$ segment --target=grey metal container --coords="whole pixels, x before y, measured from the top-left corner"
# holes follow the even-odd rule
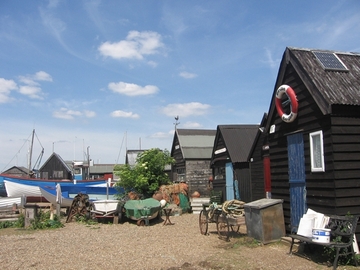
[[[264,244],[279,240],[280,238],[285,236],[285,227],[283,211],[282,200],[278,199],[262,199],[255,201],[251,202],[244,205],[245,212],[245,216],[247,231],[248,236],[260,241]]]

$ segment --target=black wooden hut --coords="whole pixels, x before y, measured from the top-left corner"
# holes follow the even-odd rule
[[[271,198],[271,183],[270,164],[269,147],[267,143],[267,136],[265,130],[267,119],[267,113],[265,113],[260,124],[249,154],[248,160],[250,163],[251,185],[251,200],[253,201],[258,200],[264,198]]]
[[[20,177],[29,176],[29,175],[31,172],[28,168],[21,166],[14,166],[0,173],[5,174],[7,174],[8,175]]]
[[[250,150],[259,129],[259,125],[218,125],[211,160],[211,165],[213,172],[213,189],[216,190],[222,191],[223,199],[226,200],[238,199],[249,203],[252,199],[251,188],[250,165],[249,167],[248,157]]]
[[[73,175],[72,168],[66,164],[66,163],[59,155],[54,152],[42,166],[39,170],[40,174],[40,178],[44,179],[48,179],[57,180],[66,179],[73,180]]]
[[[216,130],[200,129],[176,129],[173,140],[171,151],[171,155],[175,160],[175,164],[172,165],[171,171],[173,182],[186,182],[189,187],[189,194],[191,194],[195,191],[197,191],[203,196],[207,196],[211,193],[208,188],[208,179],[213,175],[210,167],[211,155],[215,138]]]
[[[309,207],[319,213],[342,215],[351,214],[356,215],[360,214],[360,84],[360,54],[356,53],[294,48],[287,47],[285,51],[281,62],[268,115],[267,123],[264,130],[268,140],[263,142],[264,146],[268,146],[271,165],[271,179],[272,197],[285,200],[283,204],[287,232],[297,227],[300,219]],[[286,94],[281,93],[285,90],[281,85],[286,85]],[[356,231],[360,233],[360,225]]]

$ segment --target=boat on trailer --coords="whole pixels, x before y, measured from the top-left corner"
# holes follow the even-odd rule
[[[119,214],[121,211],[121,204],[119,200],[115,200],[109,199],[111,200],[96,200],[92,202],[93,204],[93,210],[91,210],[91,213],[105,217],[111,215],[113,215],[117,213]]]
[[[139,200],[128,200],[124,205],[126,216],[127,217],[135,221],[137,221],[137,225],[139,226],[148,225],[150,220],[154,219],[160,216],[161,206],[160,202],[158,200],[151,198],[147,198],[149,199]]]

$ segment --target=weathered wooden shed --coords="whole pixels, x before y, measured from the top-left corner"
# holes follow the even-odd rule
[[[300,219],[308,208],[326,214],[344,215],[349,214],[360,215],[360,84],[360,54],[356,53],[294,48],[287,47],[285,51],[281,62],[269,110],[267,122],[264,131],[268,139],[262,142],[264,146],[268,146],[270,159],[272,197],[285,200],[283,204],[286,228],[288,232],[298,226]],[[286,90],[286,94],[281,93],[285,88],[281,85],[289,85],[294,92]],[[356,231],[360,233],[360,225]],[[282,119],[279,114],[284,114]]]
[[[64,160],[59,155],[54,152],[50,156],[44,164],[43,164],[39,170],[40,174],[40,178],[44,179],[48,179],[57,180],[66,179],[73,180],[73,175],[72,168],[68,166]]]
[[[27,168],[22,166],[12,166],[12,167],[0,173],[5,174],[7,174],[8,175],[21,177],[26,176],[30,176],[28,175],[32,172]]]
[[[254,201],[265,198],[271,198],[271,183],[270,164],[269,147],[267,141],[267,136],[265,132],[265,127],[267,120],[267,113],[265,113],[260,124],[249,154],[248,159],[250,163],[251,185],[251,200]]]
[[[211,156],[215,138],[216,130],[186,129],[176,129],[174,135],[171,151],[171,155],[175,160],[175,164],[172,165],[171,171],[173,182],[180,182],[185,181],[189,187],[189,194],[191,194],[195,191],[197,191],[203,196],[209,196],[208,181],[212,175],[212,171],[210,167]]]
[[[27,177],[29,176],[31,172],[28,168],[21,166],[12,166],[12,167],[2,172],[1,173],[1,174],[20,177]],[[7,194],[5,186],[3,181],[1,181],[0,184],[0,197],[7,197]]]
[[[222,191],[223,196],[223,200],[227,200],[238,199],[249,203],[252,199],[250,169],[250,165],[248,159],[249,152],[259,129],[259,125],[218,125],[211,160],[211,165],[213,172],[213,186],[214,190]]]

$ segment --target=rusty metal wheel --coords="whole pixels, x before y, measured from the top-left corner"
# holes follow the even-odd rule
[[[230,225],[232,232],[238,233],[240,228],[240,225]]]
[[[145,221],[143,219],[139,219],[137,222],[137,225],[140,226],[144,226],[145,225]]]
[[[206,235],[208,231],[208,218],[207,211],[205,210],[201,210],[199,217],[199,222],[200,232],[202,235]]]
[[[224,214],[219,214],[217,217],[216,224],[219,237],[219,238],[224,240],[227,241],[229,240],[229,227],[228,220]]]

